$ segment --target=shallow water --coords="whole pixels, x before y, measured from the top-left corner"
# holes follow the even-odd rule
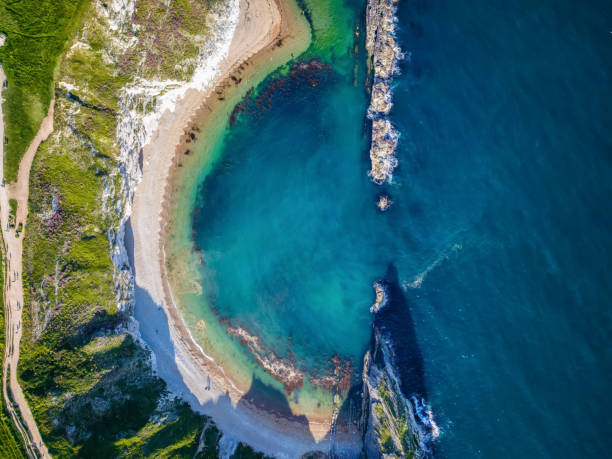
[[[259,335],[268,349],[296,359],[306,370],[325,369],[333,354],[352,359],[357,371],[369,339],[373,281],[384,276],[390,263],[396,270],[410,320],[391,324],[401,337],[402,329],[423,360],[414,374],[403,373],[409,390],[425,392],[442,432],[435,445],[441,457],[604,457],[611,447],[608,388],[611,377],[610,261],[612,248],[609,202],[612,183],[611,91],[608,80],[612,69],[611,11],[608,2],[525,1],[469,3],[441,1],[401,3],[399,41],[407,56],[395,81],[393,120],[401,134],[393,183],[379,188],[368,179],[368,124],[363,121],[368,100],[363,85],[363,54],[353,55],[353,26],[360,21],[363,4],[333,3],[330,26],[338,36],[325,42],[321,32],[306,60],[319,56],[327,66],[270,79],[246,105],[224,137],[216,166],[202,174],[193,216],[194,241],[203,252],[203,295],[191,300],[191,309],[212,321],[211,305],[218,316]],[[389,192],[395,202],[387,213],[379,213],[373,204],[381,190]],[[246,364],[249,352],[235,345],[232,355]]]

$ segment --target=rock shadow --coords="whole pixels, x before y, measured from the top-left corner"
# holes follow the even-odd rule
[[[384,279],[388,304],[374,315],[373,328],[380,330],[392,344],[395,360],[394,364],[400,376],[402,392],[407,396],[415,395],[421,398],[427,399],[427,392],[425,380],[423,356],[417,339],[416,330],[409,304],[400,283],[397,269],[394,264],[389,263]],[[373,357],[381,358],[380,353]]]
[[[427,392],[424,374],[424,363],[423,358],[416,334],[416,330],[407,298],[401,286],[397,270],[393,263],[389,263],[382,282],[385,286],[387,304],[373,315],[372,334],[370,345],[370,351],[376,364],[384,367],[382,352],[378,350],[375,339],[375,331],[380,332],[386,341],[392,343],[395,372],[400,376],[400,388],[404,396],[408,398],[415,397],[419,400],[427,400]],[[330,433],[326,438],[331,443],[330,456],[342,456],[334,451],[334,437],[351,429],[357,432],[365,432],[367,421],[368,407],[363,405],[363,384],[357,384],[351,388],[349,395],[340,408],[338,417]],[[421,426],[428,431],[428,426]]]

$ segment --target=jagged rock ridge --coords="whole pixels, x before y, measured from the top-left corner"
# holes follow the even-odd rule
[[[370,151],[371,167],[369,174],[375,183],[380,184],[391,181],[393,171],[398,163],[395,155],[398,139],[397,132],[387,117],[392,107],[392,93],[390,85],[392,76],[397,70],[397,61],[403,56],[395,40],[395,31],[396,25],[395,11],[398,0],[369,0],[367,5],[366,22],[366,47],[373,71],[373,82],[371,92],[371,100],[367,115],[372,121],[372,138]]]

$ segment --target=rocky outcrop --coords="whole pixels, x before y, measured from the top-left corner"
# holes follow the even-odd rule
[[[376,300],[370,311],[375,315],[370,347],[364,358],[363,373],[362,424],[364,428],[364,452],[368,458],[390,458],[403,457],[428,458],[433,456],[431,443],[438,433],[431,411],[425,404],[423,390],[416,389],[410,394],[406,394],[405,386],[402,386],[399,371],[399,359],[394,347],[393,335],[385,324],[389,319],[395,322],[399,318],[392,309],[398,306],[391,297],[396,289],[385,281],[375,282]],[[419,365],[409,366],[412,372]],[[405,348],[408,343],[401,343]]]
[[[371,169],[370,174],[374,182],[380,185],[386,181],[390,182],[392,178],[392,173],[398,163],[395,153],[398,141],[398,135],[391,123],[388,119],[376,118],[372,122],[372,136],[370,153],[371,165]]]
[[[392,105],[392,96],[388,81],[377,80],[372,87],[371,98],[370,111],[379,115],[386,115],[390,112]]]
[[[387,298],[385,286],[382,282],[377,281],[373,285],[375,292],[375,302],[370,308],[370,313],[376,313],[382,309],[387,303]]]
[[[388,210],[392,203],[390,196],[386,195],[382,194],[384,195],[380,195],[377,202],[377,206],[381,212]]]
[[[408,398],[402,393],[393,363],[393,351],[391,346],[379,330],[374,329],[371,348],[364,357],[363,383],[364,391],[364,413],[366,413],[364,441],[364,447],[367,457],[374,458],[414,457],[419,458],[431,457],[431,450],[428,444],[432,435],[433,420],[430,411],[421,400],[416,397]]]
[[[392,105],[391,79],[397,68],[397,62],[402,56],[401,51],[395,42],[395,11],[398,0],[369,0],[367,5],[366,20],[366,47],[370,61],[370,66],[373,70],[373,80],[370,106],[368,110],[368,116],[372,121],[372,141],[370,150],[371,166],[370,175],[375,183],[380,184],[391,181],[393,169],[398,165],[395,157],[398,135],[391,123],[386,117],[390,112]]]

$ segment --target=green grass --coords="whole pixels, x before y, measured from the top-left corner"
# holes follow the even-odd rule
[[[22,439],[17,432],[9,415],[4,404],[4,398],[0,392],[0,457],[10,459],[25,458],[25,451]],[[5,337],[4,306],[3,295],[0,295],[0,365],[4,359],[5,344]],[[3,292],[4,282],[4,251],[2,251],[2,272],[0,276],[0,292]],[[0,236],[0,245],[4,246],[1,234]]]
[[[14,228],[16,223],[16,216],[18,204],[18,201],[15,199],[9,199],[10,212],[9,215],[9,224],[11,228]]]
[[[20,160],[34,137],[48,109],[53,93],[54,72],[59,58],[76,31],[82,14],[90,0],[0,0],[0,31],[6,35],[7,39],[4,46],[0,48],[0,57],[8,82],[8,88],[3,92],[4,102],[3,110],[5,125],[5,135],[8,139],[8,143],[5,147],[4,170],[7,183],[16,180]]]
[[[419,449],[418,439],[415,436],[409,423],[406,403],[409,403],[401,398],[401,391],[393,381],[389,379],[384,378],[380,380],[377,388],[381,401],[373,405],[375,417],[378,419],[378,439],[381,446],[381,451],[387,454],[397,454],[395,441],[399,441],[400,452],[403,457],[413,458]]]

